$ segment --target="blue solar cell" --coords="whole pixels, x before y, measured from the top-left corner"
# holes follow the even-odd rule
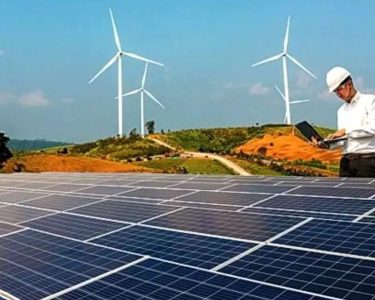
[[[134,188],[124,187],[104,186],[91,186],[77,191],[78,193],[89,194],[107,195],[111,195],[120,194],[126,192],[133,189]]]
[[[176,184],[176,181],[156,181],[148,180],[144,180],[142,181],[137,181],[129,184],[129,186],[146,187],[168,187],[168,186]]]
[[[29,192],[17,191],[13,191],[15,192],[0,193],[0,202],[9,203],[18,203],[26,200],[33,199],[44,196],[46,196],[46,194],[41,193]]]
[[[217,300],[256,299],[304,300],[302,299],[316,300],[321,298],[301,293],[234,278],[212,272],[204,271],[149,259],[145,261],[76,290],[56,298],[60,300],[83,299],[99,300],[130,299],[156,299],[165,300],[169,299],[190,300],[215,299]]]
[[[91,242],[119,249],[151,256],[189,265],[198,266],[204,268],[212,268],[243,252],[257,244],[236,241],[178,232],[147,227],[139,226],[134,226],[111,234],[91,241]]]
[[[374,189],[354,188],[343,188],[339,187],[335,188],[327,187],[307,187],[303,186],[298,188],[287,193],[288,194],[308,195],[327,196],[339,197],[352,198],[368,198],[374,195],[375,191]]]
[[[157,205],[123,201],[115,201],[110,200],[90,205],[70,211],[70,212],[85,215],[99,217],[109,219],[122,221],[127,222],[138,222],[178,209],[178,207],[172,206]]]
[[[197,208],[209,209],[220,210],[236,211],[239,209],[244,208],[244,206],[232,205],[215,204],[203,203],[191,202],[175,200],[171,200],[168,204],[176,205],[184,207]]]
[[[45,234],[29,230],[16,233],[0,238],[0,289],[4,290],[12,295],[21,299],[33,300],[39,299],[63,290],[94,277],[102,274],[136,260],[140,258],[140,256],[133,255],[103,248],[98,246],[90,245]]]
[[[0,219],[1,221],[10,223],[15,224],[30,220],[36,218],[40,217],[53,213],[52,211],[48,211],[30,208],[25,208],[27,207],[8,205],[10,206],[0,207]]]
[[[184,183],[177,184],[172,187],[175,188],[183,189],[200,190],[216,190],[224,188],[229,186],[232,184],[226,183],[214,183],[192,182],[182,182]]]
[[[139,189],[132,191],[120,194],[118,196],[132,197],[143,198],[158,199],[167,200],[172,199],[176,197],[190,193],[191,191],[178,190],[164,189],[143,188],[139,188]]]
[[[358,223],[323,220],[313,220],[281,237],[274,242],[277,243],[303,247],[351,254],[375,257],[375,224]]]
[[[297,196],[293,196],[279,195],[275,197],[258,204],[254,207],[261,207],[278,208],[298,210],[302,210],[312,212],[319,212],[338,213],[345,214],[360,215],[372,209],[375,205],[373,200],[344,199],[339,199],[319,197]]]
[[[242,210],[242,212],[254,213],[258,213],[289,216],[307,217],[305,218],[310,217],[322,219],[336,220],[345,221],[351,221],[357,217],[357,215],[334,214],[326,213],[311,212],[307,211],[301,211],[290,209],[277,209],[258,207],[250,207]]]
[[[245,206],[253,204],[268,197],[268,195],[262,194],[251,194],[228,192],[216,192],[204,191],[200,191],[195,193],[184,196],[178,198],[178,201],[182,201],[203,203],[224,204]]]
[[[13,225],[0,222],[0,236],[6,234],[17,231],[21,229],[22,229],[22,227]]]
[[[236,261],[220,270],[226,273],[238,276],[297,289],[308,292],[320,294],[325,296],[338,297],[344,299],[374,299],[375,291],[375,285],[369,284],[369,280],[375,276],[375,261],[364,260],[339,256],[311,252],[270,246],[265,246]]]
[[[244,192],[248,192],[265,193],[274,194],[283,193],[293,188],[295,188],[295,186],[275,186],[268,184],[261,184],[263,185],[257,184],[236,184],[236,185],[225,188],[221,190],[224,191]]]
[[[168,215],[146,222],[147,224],[169,228],[174,228],[178,229],[211,234],[238,238],[251,240],[264,241],[304,220],[300,218],[277,216],[271,216],[256,214],[239,213],[223,211],[211,211],[198,209],[187,208]]]
[[[88,204],[93,202],[98,201],[98,199],[73,196],[69,195],[51,195],[49,196],[21,203],[26,206],[36,207],[49,209],[61,211]]]
[[[48,232],[56,234],[81,240],[86,240],[112,231],[127,226],[127,224],[123,224],[116,222],[107,221],[91,218],[80,216],[65,214],[59,214],[45,217],[32,221],[24,223],[21,225]]]

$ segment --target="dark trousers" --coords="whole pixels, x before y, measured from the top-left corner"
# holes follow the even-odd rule
[[[361,157],[355,158],[349,158],[344,155],[341,159],[340,162],[340,167],[339,176],[342,177],[375,177],[375,154],[373,157],[359,158]]]

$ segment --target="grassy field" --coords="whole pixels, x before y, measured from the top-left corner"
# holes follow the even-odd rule
[[[179,173],[196,174],[219,175],[233,175],[233,173],[219,162],[215,160],[204,159],[190,158],[166,158],[162,159],[149,161],[139,162],[133,163],[136,165],[168,173]]]

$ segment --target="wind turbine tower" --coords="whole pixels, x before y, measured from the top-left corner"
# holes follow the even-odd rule
[[[155,61],[151,60],[130,52],[123,51],[121,45],[114,18],[111,9],[109,9],[112,25],[114,36],[115,43],[117,48],[117,52],[99,72],[93,76],[89,83],[90,84],[97,78],[106,70],[113,64],[117,61],[118,65],[118,133],[119,137],[123,136],[123,106],[122,108],[123,100],[122,98],[123,94],[122,69],[122,60],[123,56],[126,56],[149,63],[158,65],[163,66],[163,65]]]
[[[166,109],[165,108],[162,103],[159,102],[150,92],[145,89],[145,84],[148,68],[149,63],[147,62],[146,62],[144,71],[141,83],[141,88],[134,90],[123,95],[124,97],[140,93],[141,97],[140,99],[141,113],[141,137],[144,138],[144,126],[145,128],[144,119],[144,93],[148,96],[155,102],[164,109]]]
[[[288,53],[288,43],[289,35],[290,19],[290,15],[288,18],[286,31],[284,41],[283,48],[283,52],[269,58],[263,60],[252,65],[254,67],[266,63],[277,60],[281,58],[282,59],[283,71],[284,90],[284,94],[281,94],[285,101],[286,108],[285,119],[285,123],[290,125],[291,121],[290,104],[291,104],[289,90],[288,79],[287,62],[287,58],[311,76],[316,79],[318,78],[305,67],[296,59]],[[306,100],[300,100],[298,101],[293,101],[292,103],[306,102]]]

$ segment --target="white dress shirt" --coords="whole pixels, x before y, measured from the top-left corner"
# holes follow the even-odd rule
[[[344,103],[337,111],[338,130],[345,129],[348,140],[339,143],[335,146],[343,146],[343,153],[375,153],[375,95],[367,94],[362,94],[357,92],[350,103]]]

